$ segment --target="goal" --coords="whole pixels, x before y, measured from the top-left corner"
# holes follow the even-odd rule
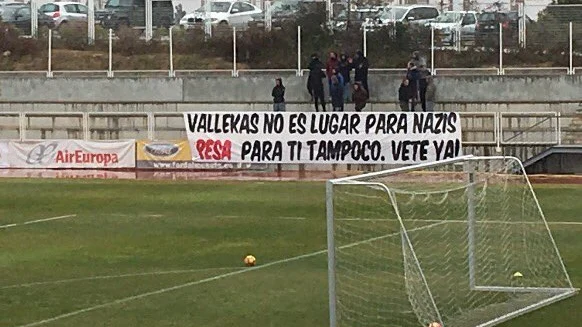
[[[330,327],[420,327],[436,321],[445,327],[479,327],[492,326],[576,294],[544,215],[521,162],[513,157],[480,157],[467,156],[449,160],[400,168],[327,181],[328,266],[330,319]]]

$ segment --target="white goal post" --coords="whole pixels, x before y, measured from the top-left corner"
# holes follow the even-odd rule
[[[337,179],[328,181],[326,190],[328,254],[329,308],[331,327],[417,327],[436,322],[445,327],[484,327],[493,326],[523,314],[572,296],[576,293],[547,222],[521,162],[513,157],[464,157]]]

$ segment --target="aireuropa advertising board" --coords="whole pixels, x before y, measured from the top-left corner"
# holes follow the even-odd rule
[[[30,141],[27,140],[23,141],[8,141],[8,163],[10,168],[74,168],[78,169],[99,168],[105,168],[109,169],[120,168],[135,168],[135,140],[107,141],[59,140],[42,140]]]

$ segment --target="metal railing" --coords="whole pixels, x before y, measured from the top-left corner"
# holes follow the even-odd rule
[[[70,138],[90,140],[134,139],[164,140],[181,139],[186,137],[182,113],[173,112],[25,112],[0,112],[0,139],[63,139]],[[460,112],[464,146],[492,147],[500,151],[504,147],[548,146],[567,144],[582,144],[582,114],[563,114],[555,112]]]
[[[296,39],[296,45],[292,51],[296,56],[297,61],[294,68],[289,67],[278,69],[241,69],[237,57],[237,33],[242,33],[235,28],[232,28],[232,63],[228,69],[177,69],[174,64],[174,51],[173,28],[170,28],[168,40],[168,51],[169,57],[167,69],[147,70],[117,70],[113,68],[114,44],[117,40],[114,34],[113,30],[109,30],[108,41],[108,67],[96,70],[53,70],[53,33],[50,29],[48,33],[47,71],[0,71],[0,76],[43,76],[48,78],[65,77],[132,77],[136,76],[159,77],[176,77],[209,74],[228,74],[235,78],[242,74],[263,73],[290,73],[302,77],[306,71],[302,62],[302,58],[309,54],[302,52],[301,26],[297,26]],[[425,53],[430,68],[435,75],[545,75],[571,75],[578,74],[582,68],[575,65],[574,57],[578,55],[573,46],[574,35],[573,22],[569,22],[568,39],[569,45],[564,47],[563,52],[568,54],[569,59],[567,67],[511,67],[504,64],[504,57],[508,55],[511,45],[504,45],[503,26],[499,26],[499,38],[496,51],[498,55],[497,63],[488,67],[475,67],[471,68],[457,67],[439,67],[439,62],[435,61],[435,52],[442,50],[451,50],[442,48],[434,38],[435,28],[431,26],[431,39],[426,48],[431,53]],[[372,72],[387,74],[401,74],[405,72],[405,68],[387,68],[377,67],[370,70]],[[364,28],[361,39],[364,55],[377,44],[368,44],[368,32]],[[458,52],[467,50],[460,46],[453,49]],[[518,48],[525,47],[526,42],[519,42]],[[520,32],[520,41],[523,36]]]

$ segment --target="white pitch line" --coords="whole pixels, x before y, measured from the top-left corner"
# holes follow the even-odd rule
[[[291,220],[306,220],[309,218],[303,217],[283,217],[275,216],[277,217],[272,217],[272,219]],[[222,216],[216,216],[216,218],[223,219],[242,219],[246,217],[244,216],[224,215],[225,216],[220,215]],[[251,217],[254,218],[258,218],[256,217]],[[270,218],[266,218],[264,219],[268,219]]]
[[[23,222],[24,223],[16,223],[4,225],[0,225],[0,229],[26,225],[44,222],[62,219],[75,217],[78,215],[76,214],[70,214],[72,215],[68,215],[53,217],[42,219],[35,220]]]
[[[66,279],[49,281],[35,282],[2,286],[0,286],[0,289],[22,288],[26,287],[46,285],[50,285],[83,281],[101,280],[123,278],[133,277],[148,276],[164,275],[169,274],[182,274],[216,270],[233,270],[246,269],[246,267],[218,267],[216,268],[204,268],[185,270],[156,271],[150,272],[128,274],[112,275],[94,276],[79,278]]]
[[[467,223],[467,220],[446,220],[424,219],[415,219],[411,220],[403,219],[403,223],[410,222],[423,222],[432,223],[436,222],[453,223]],[[478,221],[475,223],[492,224],[506,224],[510,225],[527,224],[545,224],[542,222],[530,222],[526,221],[522,222],[508,221]],[[392,221],[396,222],[396,220],[383,219],[379,218],[338,218],[337,221]],[[548,222],[549,225],[582,225],[582,222]]]
[[[38,326],[70,317],[89,312],[99,309],[140,299],[151,296],[165,293],[218,280],[248,272],[261,269],[280,264],[287,263],[327,253],[327,249],[279,260],[261,265],[248,268],[243,270],[239,270],[199,280],[161,289],[132,296],[78,310],[63,314],[50,318],[34,322],[24,325],[16,326],[19,327],[31,327]],[[379,240],[393,236],[400,235],[399,231],[381,236],[345,245],[338,248],[342,249],[347,248]],[[443,221],[409,230],[410,231],[425,229],[445,223]]]

